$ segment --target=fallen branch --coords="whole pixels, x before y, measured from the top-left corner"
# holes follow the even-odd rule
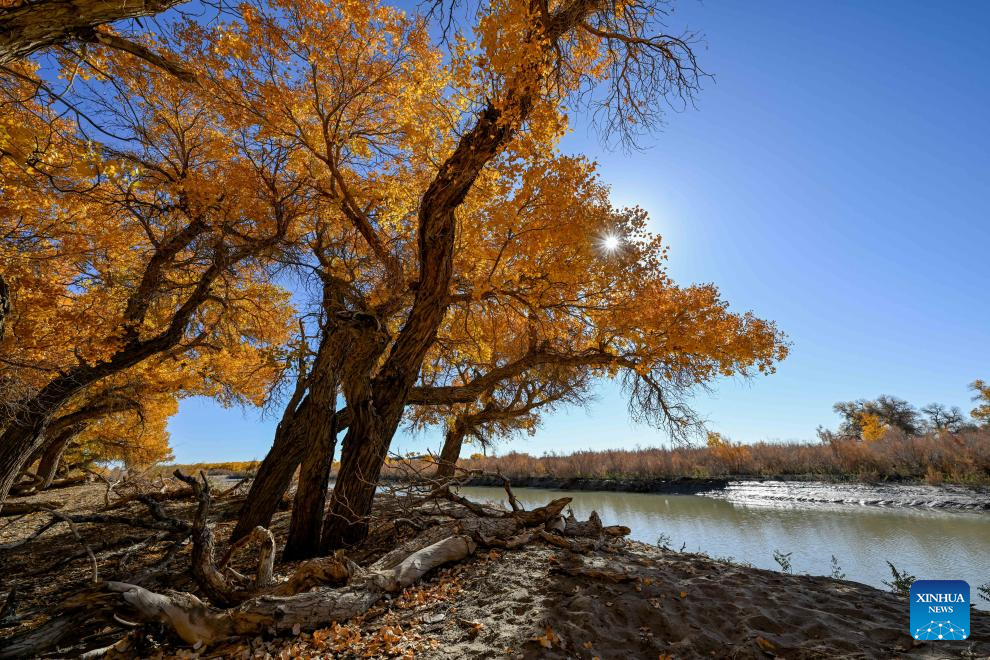
[[[586,579],[605,581],[616,583],[631,581],[635,580],[637,576],[621,571],[614,571],[603,568],[598,568],[586,566],[582,564],[559,564],[551,567],[551,573],[559,573],[574,577],[580,577]]]
[[[118,593],[143,619],[160,621],[168,625],[187,643],[209,643],[231,636],[256,635],[265,631],[293,628],[312,630],[354,617],[366,611],[386,593],[395,593],[413,584],[428,572],[443,564],[463,559],[474,552],[476,544],[469,536],[456,535],[448,537],[410,555],[395,568],[361,573],[354,577],[348,586],[335,589],[322,588],[306,593],[286,597],[264,596],[250,600],[235,608],[224,610],[212,608],[191,594],[181,593],[158,594],[135,585],[118,582],[106,582],[108,590]]]
[[[63,507],[65,503],[59,500],[41,500],[29,502],[9,502],[5,503],[0,511],[0,516],[4,517],[20,515],[39,512],[49,512]]]

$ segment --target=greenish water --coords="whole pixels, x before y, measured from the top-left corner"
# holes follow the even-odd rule
[[[575,515],[583,519],[596,509],[605,524],[621,524],[631,527],[631,539],[654,544],[662,533],[668,537],[671,547],[691,552],[702,551],[713,557],[728,557],[762,568],[780,570],[772,556],[775,549],[790,553],[794,572],[828,576],[831,571],[831,558],[834,554],[847,579],[885,588],[880,581],[891,578],[885,559],[921,579],[961,579],[969,582],[977,605],[990,610],[990,603],[980,602],[975,593],[976,586],[990,582],[990,513],[923,509],[779,502],[744,502],[700,496],[551,490],[519,488],[513,491],[527,509],[564,495],[572,497]],[[470,499],[504,502],[505,494],[501,488],[466,487],[459,490]]]

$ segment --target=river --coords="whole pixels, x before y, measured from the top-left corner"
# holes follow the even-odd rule
[[[606,525],[621,524],[631,528],[631,539],[653,544],[664,534],[671,548],[691,552],[703,552],[714,558],[729,558],[761,568],[780,570],[772,555],[774,550],[789,553],[794,572],[828,576],[832,570],[831,559],[834,555],[846,578],[881,588],[891,576],[886,560],[920,579],[961,579],[969,582],[976,604],[990,610],[990,604],[978,601],[976,586],[990,582],[990,512],[910,507],[888,507],[792,501],[741,496],[723,497],[513,488],[513,492],[526,508],[537,507],[556,497],[570,496],[576,517],[583,519],[596,509]],[[505,502],[505,491],[494,487],[462,487],[459,492],[472,499]]]

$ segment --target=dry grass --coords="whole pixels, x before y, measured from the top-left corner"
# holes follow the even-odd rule
[[[821,443],[789,444],[764,443],[715,447],[653,448],[626,450],[580,451],[566,455],[551,454],[538,457],[516,452],[496,457],[461,459],[459,466],[469,470],[497,471],[511,479],[539,476],[560,478],[639,479],[740,476],[749,477],[804,476],[832,480],[908,480],[932,483],[990,484],[990,428],[963,432],[907,436],[892,431],[875,443],[825,434]]]
[[[495,457],[474,456],[457,462],[460,468],[500,473],[511,479],[535,477],[610,479],[668,479],[682,477],[750,477],[757,478],[796,476],[832,480],[878,481],[900,480],[977,485],[990,485],[990,427],[960,432],[909,436],[892,430],[874,443],[825,433],[820,443],[758,443],[751,445],[729,444],[718,446],[591,451],[536,456],[515,452]],[[247,476],[256,472],[259,461],[169,465],[162,469],[169,473],[177,467],[189,474],[204,470],[212,475]],[[413,460],[412,472],[408,461],[393,459],[388,461],[383,472],[384,477],[407,477],[412,473],[428,473],[433,469],[422,461]],[[335,462],[332,474],[336,474],[339,463]]]

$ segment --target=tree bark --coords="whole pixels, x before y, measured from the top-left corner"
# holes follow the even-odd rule
[[[124,19],[156,15],[186,0],[37,0],[21,2],[13,6],[0,9],[0,66],[26,57],[40,49],[82,38],[87,41],[97,27]]]
[[[29,458],[43,446],[46,428],[56,410],[74,394],[82,389],[82,385],[72,383],[68,376],[63,376],[51,382],[35,397],[25,405],[25,409],[0,435],[0,508],[4,504],[10,491]]]
[[[367,536],[369,515],[372,507],[375,491],[391,438],[395,431],[395,426],[388,435],[384,436],[378,427],[377,420],[367,412],[359,415],[356,410],[350,427],[343,441],[341,462],[331,499],[330,508],[323,526],[323,536],[321,542],[321,550],[325,555],[334,550],[352,546],[360,542]]]
[[[63,455],[71,442],[77,434],[78,428],[69,428],[64,430],[46,446],[41,456],[37,472],[40,481],[37,486],[38,491],[50,488],[55,477]]]
[[[336,443],[336,428],[333,401],[336,397],[336,383],[329,387],[313,386],[313,401],[319,400],[319,405],[310,406],[309,415],[301,421],[305,437],[302,441],[306,447],[293,506],[289,533],[284,550],[284,560],[308,559],[318,555],[321,547],[320,542],[327,497],[329,479]],[[326,392],[317,392],[324,388]]]
[[[230,537],[230,542],[235,542],[248,534],[257,526],[268,527],[281,499],[289,487],[293,474],[303,458],[305,447],[303,436],[295,421],[297,416],[293,413],[276,428],[274,443],[259,468],[240,512],[237,523]],[[304,399],[301,407],[308,405],[308,399]]]
[[[10,295],[9,288],[5,279],[0,272],[0,341],[2,341],[5,335],[6,319],[10,315],[11,309]]]
[[[454,476],[457,461],[460,455],[461,450],[466,432],[464,426],[458,419],[455,423],[453,428],[447,430],[444,443],[439,458],[439,462],[435,475],[437,479],[448,479]]]

